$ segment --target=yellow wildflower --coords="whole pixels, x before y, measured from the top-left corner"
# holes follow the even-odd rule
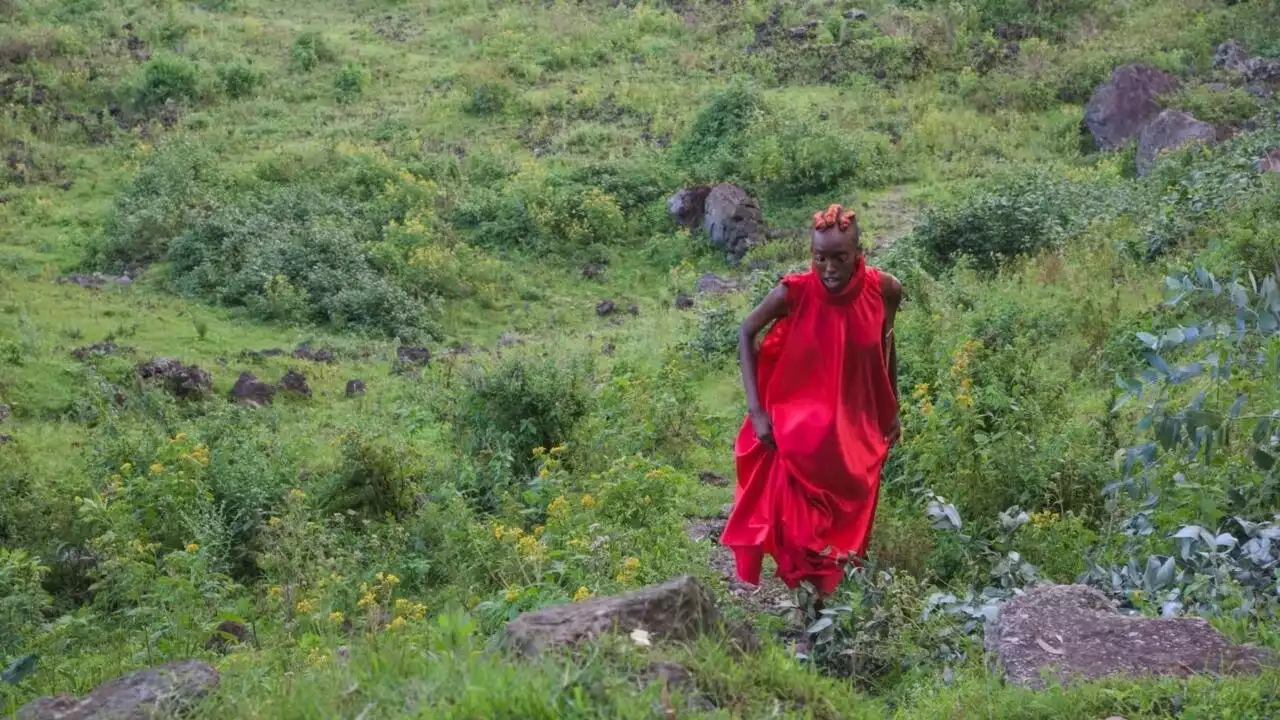
[[[575,592],[572,598],[574,602],[580,602],[591,597],[591,592],[586,586],[582,586]]]
[[[395,617],[389,624],[389,629],[393,631],[398,631],[402,629],[407,625],[406,620],[402,617]]]
[[[628,557],[623,560],[623,567],[628,570],[633,570],[637,569],[640,565],[639,559],[631,556]]]
[[[505,599],[509,602],[514,602],[519,599],[520,595],[519,590],[515,589],[508,589],[505,594]]]
[[[281,519],[277,516],[274,516],[268,519],[268,527],[276,527],[281,523]]]
[[[325,650],[319,647],[310,649],[307,659],[308,663],[313,666],[317,666],[325,663],[329,658],[328,652]]]
[[[316,609],[313,601],[305,599],[298,601],[295,606],[297,612],[304,614],[311,613]]]
[[[127,474],[132,471],[133,467],[131,463],[127,462],[122,464],[120,468],[121,473]]]
[[[580,501],[583,508],[591,509],[589,508],[599,507],[599,502],[590,494],[584,494]]]
[[[540,446],[534,448],[532,452],[534,457],[540,457],[546,453],[546,449]]]
[[[185,442],[187,436],[185,432],[179,432],[172,438],[171,442],[176,443],[180,443]]]
[[[150,465],[149,470],[151,474],[159,474],[164,472],[165,467],[162,463],[157,462]]]
[[[268,588],[268,595],[271,597],[277,597],[281,596],[282,592],[282,587],[278,585],[273,585]]]
[[[549,514],[554,515],[562,514],[568,510],[569,503],[563,495],[557,497],[549,504],[548,509]]]
[[[564,452],[566,448],[566,444],[560,444],[551,448],[550,453],[555,456]]]
[[[197,543],[192,542],[192,543],[187,544],[185,549],[187,553],[195,553],[200,549],[200,545]]]
[[[545,526],[539,525],[534,528],[534,536],[541,536],[545,530]]]
[[[329,614],[328,618],[331,623],[336,624],[341,624],[344,622],[345,618],[344,614],[340,611],[334,611]]]
[[[365,608],[373,605],[377,602],[376,597],[373,592],[365,591],[361,596],[357,604],[357,608]]]
[[[930,387],[927,383],[920,383],[915,386],[912,396],[917,400],[922,399],[928,395]]]
[[[550,473],[548,469],[544,467],[540,470],[538,474],[540,478],[544,479],[549,477]]]
[[[399,583],[400,579],[396,575],[388,573],[383,580],[388,585],[394,585]]]
[[[296,488],[289,490],[289,499],[296,501],[301,501],[306,498],[306,494],[303,490]]]

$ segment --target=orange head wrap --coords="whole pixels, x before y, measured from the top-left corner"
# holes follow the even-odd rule
[[[815,213],[813,217],[813,230],[824,231],[836,227],[842,232],[847,232],[856,220],[856,211],[845,209],[841,204],[832,204],[826,210]]]

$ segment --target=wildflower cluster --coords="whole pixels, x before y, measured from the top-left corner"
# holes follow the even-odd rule
[[[640,568],[640,563],[639,559],[633,556],[628,556],[623,560],[620,572],[615,577],[616,581],[622,584],[632,584],[635,580],[635,572]]]

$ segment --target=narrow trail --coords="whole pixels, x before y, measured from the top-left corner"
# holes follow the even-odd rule
[[[753,614],[779,614],[784,608],[784,604],[792,599],[792,592],[774,576],[769,567],[762,574],[761,583],[758,587],[750,585],[737,578],[732,550],[718,543],[726,522],[724,517],[690,519],[686,524],[686,531],[691,539],[697,542],[706,542],[712,545],[710,564],[722,578],[729,592],[744,611]],[[727,505],[722,515],[727,515]]]

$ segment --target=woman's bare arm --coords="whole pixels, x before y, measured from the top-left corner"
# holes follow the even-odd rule
[[[754,309],[747,316],[740,327],[739,334],[739,354],[749,414],[758,438],[767,445],[775,447],[772,431],[772,424],[760,401],[757,379],[757,358],[756,337],[765,327],[788,314],[788,307],[786,302],[787,288],[783,285],[779,285]]]

